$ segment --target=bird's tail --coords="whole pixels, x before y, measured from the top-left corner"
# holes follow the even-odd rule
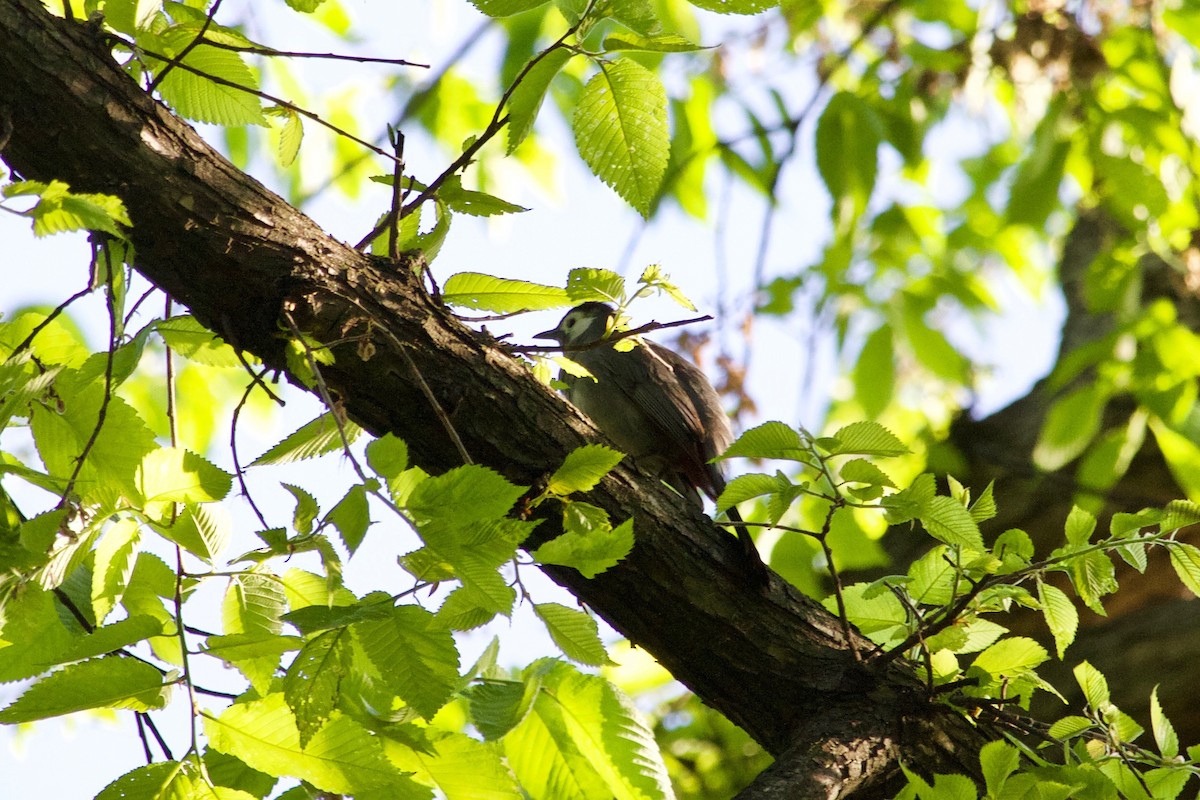
[[[742,548],[746,567],[749,573],[753,576],[754,580],[762,585],[767,585],[769,571],[762,559],[749,530],[736,506],[732,506],[726,511],[726,515],[736,529],[737,535]]]

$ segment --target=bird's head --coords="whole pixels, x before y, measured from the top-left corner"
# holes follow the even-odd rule
[[[582,345],[597,341],[604,336],[608,329],[615,310],[607,304],[595,301],[588,301],[572,309],[561,319],[556,328],[535,335],[534,338],[555,340],[563,345]]]

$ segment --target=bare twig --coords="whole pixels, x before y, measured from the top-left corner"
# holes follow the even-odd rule
[[[230,446],[234,468],[234,473],[238,481],[241,493],[265,530],[270,527],[264,515],[253,498],[245,480],[245,471],[241,464],[239,454],[237,442],[237,432],[240,413],[248,401],[255,384],[251,382],[247,387],[232,414],[230,433]],[[263,375],[269,370],[264,368]]]
[[[115,353],[119,345],[119,325],[115,303],[111,253],[106,238],[98,246],[93,239],[93,269],[102,253],[106,261],[106,303],[109,319],[109,339],[104,372],[104,389],[97,415],[97,420],[87,441],[76,459],[74,468],[63,491],[57,508],[62,508],[67,505],[88,456],[95,445],[105,422],[113,391],[113,380]]]
[[[288,101],[268,93],[206,72],[181,62],[174,65],[180,69],[198,75],[216,84],[235,89],[255,96],[305,117],[332,131],[337,135],[347,139],[390,161],[393,157],[385,150],[325,120],[315,113]],[[158,60],[171,60],[168,56],[138,46],[133,43],[120,40],[127,46],[136,51]]]
[[[301,58],[328,60],[339,60],[367,64],[371,63],[413,67],[425,69],[429,69],[431,65],[408,61],[404,59],[352,55],[332,53],[321,53],[297,51],[285,51],[259,45],[252,46],[236,45],[205,38],[201,43],[216,48],[237,52],[241,52],[268,57]]]
[[[508,118],[504,110],[513,93],[532,68],[539,63],[552,52],[565,46],[565,41],[574,34],[585,17],[586,12],[576,24],[572,25],[555,42],[529,61],[517,75],[501,97],[489,123],[483,132],[440,174],[413,200],[405,204],[397,213],[400,218],[408,215],[419,206],[435,195],[439,188],[452,176],[470,164],[474,159],[475,154],[507,124]],[[389,212],[388,216],[356,245],[356,249],[361,249],[392,224],[393,213]]]

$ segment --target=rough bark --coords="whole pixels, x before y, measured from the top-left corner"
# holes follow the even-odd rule
[[[425,291],[412,263],[381,264],[328,237],[317,225],[214,152],[188,127],[147,96],[115,65],[89,28],[50,17],[37,0],[0,0],[0,118],[12,132],[1,154],[14,171],[27,178],[66,180],[75,191],[112,193],[124,199],[133,221],[138,270],[233,344],[284,370],[282,330],[292,323],[322,342],[346,341],[335,350],[337,362],[322,373],[338,405],[374,433],[392,431],[408,442],[413,462],[435,473],[463,463],[446,431],[448,420],[475,462],[494,468],[516,483],[536,484],[573,448],[598,437],[590,425],[495,343],[461,325]],[[735,540],[648,476],[620,467],[588,498],[620,519],[633,513],[638,545],[623,564],[589,581],[570,569],[546,570],[555,579],[778,757],[777,765],[748,791],[763,797],[883,796],[894,790],[900,756],[919,770],[975,773],[984,734],[963,718],[931,702],[902,663],[875,670],[853,656],[865,642],[847,642],[836,619],[776,577],[764,591],[745,579]],[[558,532],[554,509],[541,509],[543,538]]]

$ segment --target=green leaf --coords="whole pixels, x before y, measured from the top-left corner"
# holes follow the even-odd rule
[[[1091,513],[1077,506],[1073,506],[1065,525],[1066,540],[1070,543],[1076,545],[1084,545],[1088,543],[1096,527],[1096,519]]]
[[[113,29],[132,36],[140,31],[148,29],[162,7],[160,0],[112,0],[104,5],[105,23],[111,25]]]
[[[1063,179],[1067,157],[1071,149],[1071,139],[1063,135],[1060,122],[1065,104],[1060,97],[1050,105],[1034,133],[1027,157],[1019,164],[1010,192],[1005,214],[1009,222],[1028,225],[1038,229],[1043,228],[1050,213],[1060,206],[1059,189]]]
[[[1039,600],[1046,623],[1054,638],[1058,657],[1061,661],[1067,648],[1075,639],[1079,621],[1077,610],[1067,595],[1055,586],[1038,581]]]
[[[283,690],[286,701],[294,716],[301,748],[305,747],[312,739],[313,735],[326,723],[337,704],[342,680],[350,669],[351,655],[349,637],[344,629],[325,631],[307,642],[290,665],[283,680]]]
[[[1051,725],[1047,735],[1055,739],[1064,740],[1072,738],[1095,727],[1095,723],[1089,718],[1076,715],[1071,715],[1061,718]]]
[[[1164,509],[1164,514],[1160,522],[1160,530],[1165,532],[1174,531],[1200,522],[1200,504],[1193,501],[1180,499],[1170,501]]]
[[[881,470],[869,461],[859,458],[848,460],[838,471],[839,478],[846,482],[862,483],[874,486],[895,488],[894,482]]]
[[[568,454],[562,465],[551,475],[546,491],[552,495],[565,496],[577,492],[589,491],[624,458],[624,454],[602,445],[590,444],[576,449]]]
[[[506,201],[487,193],[463,188],[460,176],[454,175],[443,183],[437,192],[437,197],[447,205],[452,211],[478,217],[484,217],[523,212],[530,209]]]
[[[882,139],[882,128],[876,114],[864,100],[848,92],[840,92],[831,98],[817,123],[816,136],[817,165],[821,176],[832,197],[834,219],[852,220],[864,212],[875,185],[878,162],[878,149]]]
[[[165,800],[165,798],[191,798],[191,793],[176,792],[180,788],[175,781],[182,774],[181,765],[174,761],[149,764],[132,770],[109,784],[96,796],[95,800]]]
[[[158,519],[166,516],[173,503],[197,503],[212,502],[225,498],[232,486],[232,475],[220,469],[199,455],[180,448],[167,447],[153,450],[144,457],[137,471],[138,488],[145,499],[145,508],[148,515]]]
[[[285,483],[281,484],[296,500],[296,505],[293,514],[293,526],[297,533],[305,536],[312,533],[313,529],[312,523],[321,512],[315,498],[303,488]]]
[[[346,494],[328,513],[328,519],[338,530],[349,553],[353,555],[361,543],[371,522],[369,515],[369,509],[365,485],[355,484]]]
[[[125,708],[141,711],[163,708],[167,699],[161,673],[151,665],[134,659],[112,656],[70,665],[49,675],[29,688],[15,701],[0,712],[0,723],[11,724],[29,722],[84,710],[102,708]]]
[[[569,271],[566,290],[573,304],[589,301],[607,302],[621,306],[625,296],[625,280],[621,275],[609,270],[593,268],[575,268]]]
[[[309,459],[334,452],[343,450],[343,434],[347,445],[354,443],[362,433],[362,428],[348,420],[343,420],[341,433],[332,413],[327,412],[305,424],[257,458],[250,466],[263,466],[285,464]]]
[[[1171,542],[1168,546],[1171,563],[1182,583],[1196,596],[1200,598],[1200,550],[1196,546],[1181,542]]]
[[[427,800],[431,785],[441,798],[478,798],[482,800],[525,800],[526,796],[516,786],[511,773],[502,761],[497,747],[458,733],[451,733],[433,737],[421,747],[388,747],[389,759],[401,769],[412,771],[421,784],[413,786],[420,794],[407,795],[399,800]]]
[[[1110,694],[1108,685],[1104,675],[1087,661],[1083,661],[1074,668],[1073,673],[1084,694],[1089,707],[1098,711],[1103,709],[1110,703]]]
[[[236,757],[252,768],[268,774],[299,778],[326,792],[342,794],[353,794],[403,783],[403,774],[385,758],[378,739],[354,720],[335,711],[304,747],[301,743],[295,719],[282,693],[274,692],[261,699],[232,705],[217,717],[205,716],[204,727],[211,748]]]
[[[882,457],[887,457],[907,454],[911,451],[893,434],[882,425],[869,421],[862,421],[848,424],[832,435],[836,442],[826,448],[831,455],[855,454]]]
[[[977,523],[981,523],[986,521],[995,517],[998,509],[994,498],[993,491],[994,481],[989,483],[977,500],[970,507],[970,513],[973,520]]]
[[[1046,650],[1036,642],[1025,637],[1010,637],[999,641],[985,650],[976,658],[971,666],[982,670],[994,678],[1015,678],[1024,676],[1049,658]]]
[[[926,310],[921,302],[911,300],[903,304],[900,319],[904,336],[907,340],[913,354],[923,367],[944,380],[957,384],[962,384],[968,380],[969,363],[950,342],[942,331],[930,325],[926,319]]]
[[[435,615],[435,624],[453,631],[467,631],[476,629],[489,622],[497,616],[496,604],[486,600],[481,604],[479,600],[479,593],[466,586],[459,586],[450,592]],[[505,614],[509,613],[508,608],[504,608]]]
[[[415,606],[401,606],[393,609],[388,619],[356,623],[353,627],[358,642],[387,686],[424,718],[431,719],[458,687],[458,655],[451,632],[435,624],[431,613]]]
[[[230,126],[250,124],[265,125],[266,121],[259,98],[251,92],[259,87],[255,74],[243,60],[239,53],[202,44],[188,52],[179,66],[172,67],[160,83],[159,90],[164,100],[180,115],[192,120]],[[194,36],[191,31],[174,31],[169,37],[174,43],[176,52],[181,51]],[[155,66],[155,74],[161,74],[167,64],[160,63]],[[218,79],[223,83],[212,81],[208,76]]]
[[[565,48],[557,48],[548,52],[534,65],[527,72],[511,94],[507,107],[509,118],[507,137],[507,152],[510,156],[527,137],[531,131],[547,91],[554,77],[558,75],[566,64],[576,53]]]
[[[490,17],[499,18],[507,17],[540,7],[548,2],[548,0],[470,0],[471,4],[475,6],[479,11]]]
[[[669,158],[666,93],[656,74],[634,61],[623,58],[600,64],[600,69],[585,86],[576,106],[573,124],[578,151],[592,172],[647,218],[659,191]]]
[[[561,798],[617,797],[622,798],[668,798],[674,796],[653,734],[629,700],[603,678],[580,674],[567,664],[542,661],[526,669],[526,679],[540,672],[544,691],[539,692],[529,715],[502,739],[507,760],[525,791],[532,797]]]
[[[706,10],[721,14],[753,15],[775,7],[779,4],[779,0],[690,0],[691,4]]]
[[[943,496],[932,497],[919,516],[920,521],[930,535],[943,542],[980,552],[986,551],[979,528],[969,511],[959,502],[951,498]]]
[[[527,488],[512,484],[495,471],[478,465],[467,465],[430,478],[419,484],[412,493],[407,504],[409,512],[418,520],[437,520],[441,525],[465,524],[504,517]]]
[[[96,628],[91,633],[76,641],[56,659],[59,664],[99,657],[163,633],[163,625],[159,620],[149,615],[137,614],[107,625]]]
[[[190,315],[182,315],[155,322],[153,328],[171,350],[194,362],[208,366],[233,368],[241,366],[241,362],[233,348],[221,338],[203,326]]]
[[[993,798],[1001,798],[1001,791],[1009,776],[1016,771],[1020,763],[1020,753],[1017,748],[1005,741],[990,741],[980,749],[980,762],[988,795]]]
[[[885,410],[892,399],[895,389],[895,354],[892,329],[890,325],[884,324],[867,336],[853,372],[854,394],[868,417],[878,417]]]
[[[698,311],[697,307],[683,292],[681,288],[671,281],[669,277],[660,264],[651,264],[644,268],[638,279],[638,284],[642,287],[634,296],[644,296],[644,290],[649,289],[668,296],[680,306],[689,311],[694,312]]]
[[[124,236],[123,228],[131,227],[132,223],[121,200],[113,196],[100,194],[81,194],[70,192],[68,184],[56,180],[49,183],[33,181],[19,181],[4,187],[2,193],[4,197],[37,196],[39,202],[27,213],[32,217],[34,234],[39,237],[58,233],[82,230],[94,230],[103,231],[120,238]]]
[[[536,562],[572,567],[589,579],[617,564],[627,556],[634,546],[633,519],[628,519],[613,529],[602,509],[594,509],[602,514],[602,519],[598,520],[586,510],[595,508],[582,503],[570,503],[564,509],[564,533],[539,547],[532,555]]]
[[[222,506],[210,504],[188,504],[173,525],[155,525],[155,530],[171,541],[183,547],[193,554],[210,564],[214,563],[223,552],[232,535],[232,522],[229,515]]]
[[[720,458],[744,457],[748,458],[789,460],[807,463],[812,456],[806,443],[797,432],[782,422],[773,421],[762,424],[743,432]]]
[[[1179,740],[1173,726],[1163,711],[1157,694],[1158,686],[1156,685],[1152,691],[1150,702],[1150,713],[1153,733],[1157,747],[1162,756],[1167,759],[1174,759],[1179,753]]]
[[[648,36],[642,36],[626,33],[614,33],[603,40],[602,48],[606,51],[619,51],[626,50],[633,51],[666,53],[693,52],[706,49],[677,34],[660,34]]]
[[[393,603],[390,596],[375,597],[376,593],[358,602],[347,605],[311,605],[298,608],[282,616],[282,620],[292,625],[306,635],[310,635],[319,631],[342,627],[358,622],[386,619],[392,614]]]
[[[1048,413],[1034,451],[1034,460],[1038,467],[1046,471],[1055,471],[1082,454],[1100,430],[1102,414],[1108,400],[1108,392],[1100,383],[1088,383],[1055,400]]]
[[[408,451],[406,443],[402,440],[389,433],[369,443],[366,448],[367,461],[372,470],[390,485],[408,468]]]
[[[222,604],[222,615],[225,632],[230,634],[235,633],[277,634],[282,630],[281,619],[285,609],[285,598],[283,589],[278,578],[268,573],[252,572],[235,576],[231,581]]]
[[[277,106],[265,110],[268,115],[274,117],[282,117],[284,121],[282,127],[278,129],[278,141],[276,155],[279,165],[286,168],[291,166],[297,159],[303,139],[304,130],[302,117],[292,109]]]
[[[897,597],[889,591],[870,593],[868,584],[856,584],[846,588],[843,593],[847,619],[876,644],[883,646],[898,644],[908,634],[908,615]],[[836,598],[830,595],[822,601],[825,608],[834,614],[838,613]]]
[[[936,484],[934,476],[929,473],[922,473],[912,484],[893,495],[887,496],[881,501],[886,510],[886,519],[891,524],[896,525],[921,516],[929,507],[936,495]]]
[[[140,530],[136,520],[124,517],[108,527],[96,547],[92,575],[91,600],[96,622],[101,624],[119,602],[132,574],[140,540]]]
[[[596,621],[585,612],[555,603],[534,604],[534,611],[543,622],[555,643],[569,658],[583,664],[594,666],[608,665],[613,663],[609,657],[600,639]]]
[[[202,773],[194,755],[181,762],[170,761],[152,764],[133,770],[107,786],[96,796],[96,800],[254,800],[256,795],[218,783],[214,785],[209,780],[209,775]],[[275,784],[272,778],[267,791]]]
[[[481,273],[465,272],[449,276],[443,288],[442,299],[450,305],[498,313],[515,313],[523,311],[552,309],[568,305],[571,301],[564,289],[525,281],[499,278]]]
[[[719,514],[729,508],[751,499],[771,494],[779,489],[779,484],[776,477],[763,474],[752,473],[738,476],[729,482],[717,500],[717,510]]]
[[[486,741],[492,741],[502,737],[523,721],[532,708],[541,686],[540,676],[533,675],[522,681],[489,681],[471,687],[463,693],[469,702],[471,721]]]
[[[283,653],[300,649],[304,642],[300,637],[275,635],[268,633],[239,633],[222,636],[209,636],[206,642],[206,652],[239,670],[250,682],[256,692],[265,695],[269,690],[279,668]]]

